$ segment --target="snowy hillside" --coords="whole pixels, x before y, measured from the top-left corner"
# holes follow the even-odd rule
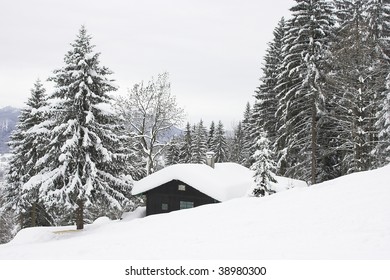
[[[48,228],[33,228],[22,230],[10,243],[0,246],[0,259],[390,259],[390,165],[376,170],[354,174],[307,188],[295,188],[263,198],[244,198],[232,200],[219,204],[208,205],[192,209],[141,218],[143,209],[127,215],[120,221],[110,221],[106,218],[101,218],[80,232],[73,231],[74,227]]]

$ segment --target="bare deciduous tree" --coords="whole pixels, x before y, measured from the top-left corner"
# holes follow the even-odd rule
[[[145,161],[146,174],[148,175],[154,172],[157,157],[161,154],[168,144],[166,140],[166,135],[170,132],[172,128],[181,124],[184,117],[184,111],[177,105],[175,96],[171,94],[169,79],[169,75],[167,72],[159,74],[156,80],[152,79],[146,85],[142,82],[135,84],[126,97],[120,97],[117,101],[116,106],[131,134],[137,141],[138,146],[142,153]]]

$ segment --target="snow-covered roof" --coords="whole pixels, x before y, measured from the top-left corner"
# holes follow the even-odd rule
[[[243,166],[236,163],[217,163],[214,168],[204,164],[178,164],[169,166],[134,183],[132,194],[135,195],[143,193],[162,185],[173,180],[177,180],[181,181],[203,193],[221,202],[235,198],[246,196],[252,190],[255,185],[253,177],[253,171]],[[305,182],[282,177],[277,177],[278,183],[273,186],[274,191],[279,191],[297,186],[307,186]]]

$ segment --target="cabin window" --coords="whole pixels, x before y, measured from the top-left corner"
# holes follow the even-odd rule
[[[167,211],[168,209],[168,204],[167,203],[163,203],[161,204],[161,208],[163,211]]]
[[[193,208],[194,206],[194,202],[182,201],[180,201],[180,209],[184,209]]]
[[[186,190],[186,186],[181,184],[178,185],[178,190],[181,191],[185,191]]]

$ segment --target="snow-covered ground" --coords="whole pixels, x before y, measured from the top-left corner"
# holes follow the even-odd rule
[[[83,231],[75,232],[73,227],[55,227],[23,229],[10,243],[0,246],[0,259],[234,259],[390,259],[390,165],[377,170],[353,174],[331,181],[305,188],[295,188],[263,198],[242,198],[230,200],[223,203],[210,205],[158,215],[144,217],[144,208],[128,214],[121,221],[110,221],[106,218],[99,218],[93,225],[87,225]]]

